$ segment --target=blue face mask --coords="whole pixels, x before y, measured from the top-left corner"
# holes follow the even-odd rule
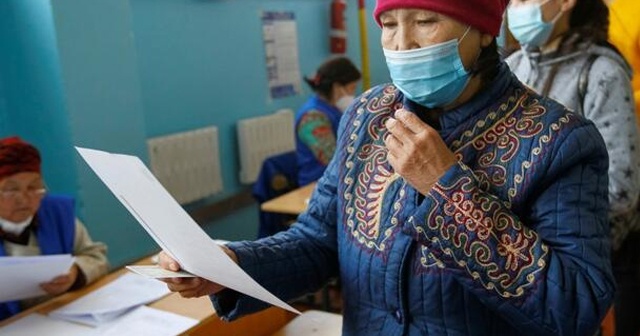
[[[553,30],[554,25],[563,12],[559,12],[550,22],[543,22],[541,6],[547,1],[537,4],[529,4],[518,6],[509,6],[507,10],[507,19],[509,29],[514,37],[522,45],[537,47],[543,46],[548,40]]]
[[[496,38],[497,48],[498,46],[499,50],[506,48],[506,43],[507,45],[506,38],[507,35],[506,28],[507,30],[505,21],[503,21],[500,27],[499,33],[497,37]]]
[[[469,27],[461,38],[422,48],[402,51],[383,50],[393,83],[407,98],[419,104],[430,108],[446,106],[458,98],[468,83],[470,75],[465,68],[460,57],[458,47],[470,29]]]

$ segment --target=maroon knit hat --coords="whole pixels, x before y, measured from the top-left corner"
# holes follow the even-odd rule
[[[22,172],[32,172],[41,173],[41,160],[39,152],[36,148],[18,137],[10,137],[6,138],[0,139],[0,179]]]
[[[373,16],[380,26],[381,24],[379,18],[381,13],[391,9],[402,8],[413,8],[430,10],[436,12],[449,16],[463,23],[468,24],[484,33],[492,34],[494,36],[498,36],[503,15],[509,0],[377,0],[376,6]]]

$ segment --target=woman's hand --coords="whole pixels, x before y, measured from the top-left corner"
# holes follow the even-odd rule
[[[414,114],[402,109],[395,112],[394,118],[389,118],[385,125],[390,134],[385,139],[385,144],[388,150],[387,159],[394,170],[419,192],[426,195],[432,187],[447,170],[457,162],[454,154],[446,145],[436,130],[423,122]]]
[[[179,293],[183,298],[193,298],[215,294],[225,288],[224,286],[218,284],[199,277],[194,277],[192,278],[172,278],[160,279],[166,283],[170,291]]]
[[[178,292],[182,297],[191,298],[215,294],[226,287],[223,286],[203,278],[197,277],[192,278],[170,278],[162,279],[167,285],[172,292]],[[159,254],[159,265],[163,268],[172,271],[180,271],[180,265],[164,251]],[[237,263],[237,258],[234,252],[224,246],[220,246],[224,251],[233,261]]]
[[[68,291],[72,286],[75,282],[78,276],[79,270],[78,266],[75,264],[73,264],[68,273],[63,275],[58,276],[46,283],[43,283],[39,286],[46,292],[51,295],[56,295],[64,293]]]

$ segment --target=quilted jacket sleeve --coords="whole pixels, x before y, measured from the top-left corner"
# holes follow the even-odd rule
[[[480,188],[478,181],[471,170],[461,163],[450,169],[426,196],[419,209],[403,226],[404,231],[426,246],[464,286],[486,304],[488,308],[498,313],[524,334],[593,335],[606,311],[610,307],[614,293],[614,283],[610,265],[610,243],[608,238],[607,153],[598,132],[591,123],[573,129],[564,139],[560,138],[549,154],[553,158],[544,166],[536,169],[546,172],[534,183],[524,176],[523,184],[540,191],[531,195],[530,207],[524,211],[526,218],[518,218],[505,202]]]
[[[236,253],[241,268],[268,290],[285,301],[319,289],[332,277],[337,276],[338,270],[336,228],[337,220],[336,208],[337,164],[336,155],[319,181],[306,211],[298,217],[297,221],[290,229],[254,242],[243,241],[226,245]],[[233,320],[244,315],[267,308],[268,304],[230,290],[226,290],[210,297],[219,316],[226,320]]]

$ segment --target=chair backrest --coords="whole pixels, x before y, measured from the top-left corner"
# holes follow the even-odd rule
[[[283,194],[298,187],[297,182],[297,165],[295,151],[285,153],[272,156],[265,159],[263,163],[257,179],[252,189],[253,196],[260,203],[261,203]]]
[[[257,179],[252,188],[252,192],[253,196],[259,204],[286,193],[297,188],[297,165],[295,151],[282,153],[266,158],[263,163]],[[288,224],[295,216],[264,212],[260,210],[260,222],[258,238],[265,237],[286,229]]]

